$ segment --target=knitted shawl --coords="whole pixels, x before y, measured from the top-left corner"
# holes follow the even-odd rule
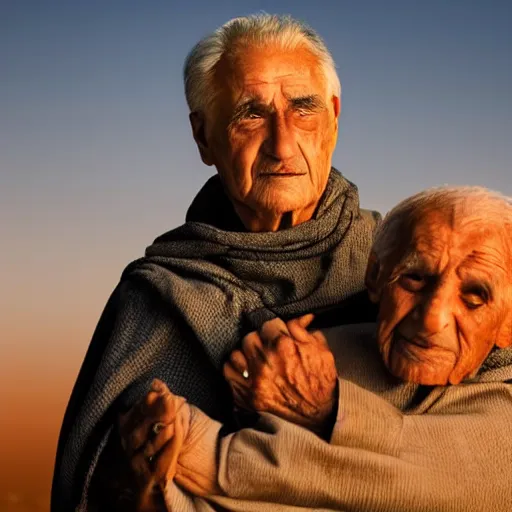
[[[126,268],[99,321],[71,396],[60,433],[52,491],[52,511],[74,511],[79,503],[86,503],[88,485],[98,457],[119,414],[146,393],[152,378],[159,378],[166,382],[174,393],[182,395],[217,420],[229,422],[232,401],[220,370],[225,359],[245,334],[277,315],[285,319],[311,312],[329,311],[336,306],[333,318],[336,324],[370,321],[367,304],[354,299],[364,293],[364,274],[375,228],[381,217],[377,213],[360,210],[357,188],[333,168],[316,212],[311,220],[292,228],[269,233],[253,233],[227,229],[238,222],[218,178],[210,178],[191,205],[185,224],[159,237],[146,251],[145,257],[135,261]],[[232,215],[231,224],[226,222],[226,215]]]

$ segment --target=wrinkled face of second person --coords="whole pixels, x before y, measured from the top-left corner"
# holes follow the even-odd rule
[[[402,261],[395,266],[380,295],[378,342],[384,362],[392,374],[406,381],[427,385],[457,384],[477,371],[495,344],[501,347],[508,346],[512,341],[510,325],[511,293],[508,245],[503,242],[505,234],[484,220],[453,222],[449,215],[434,211],[423,217],[413,228],[410,244]]]
[[[340,107],[339,98],[328,94],[327,82],[317,57],[305,46],[288,51],[269,45],[262,47],[245,46],[222,58],[216,69],[215,78],[218,91],[205,124],[205,144],[202,151],[203,161],[216,167],[228,194],[236,207],[250,211],[259,216],[277,216],[290,212],[296,224],[311,216],[325,188],[331,167],[331,158],[336,144],[338,115]]]

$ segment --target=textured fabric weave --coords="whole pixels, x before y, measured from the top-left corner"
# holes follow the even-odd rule
[[[375,325],[358,325],[328,329],[325,333],[335,357],[340,378],[337,421],[329,444],[307,430],[266,413],[253,428],[241,430],[221,438],[218,479],[225,496],[213,496],[207,499],[189,497],[173,483],[169,489],[171,510],[183,512],[280,512],[317,511],[374,512],[510,512],[512,508],[512,439],[510,432],[512,421],[512,348],[494,350],[476,377],[455,386],[423,386],[402,382],[390,375],[383,364],[375,339]],[[198,467],[209,467],[206,459],[197,461]]]
[[[350,512],[506,512],[512,511],[512,439],[510,432],[512,421],[512,348],[495,350],[477,376],[458,385],[430,387],[401,382],[386,371],[378,351],[372,326],[349,328],[340,327],[325,332],[335,355],[340,378],[338,417],[330,443],[326,443],[310,432],[270,415],[265,415],[255,429],[246,429],[228,436],[222,440],[219,482],[230,498],[213,499],[224,512],[263,512],[309,510],[332,510]],[[204,500],[200,508],[196,499],[196,510],[209,510]],[[184,512],[193,508],[180,508]]]
[[[147,392],[151,379],[159,378],[166,382],[174,393],[182,395],[213,417],[227,422],[231,408],[228,390],[219,370],[225,358],[245,333],[276,316],[287,318],[340,305],[337,323],[352,323],[360,312],[342,306],[364,289],[364,274],[378,214],[360,211],[357,188],[333,169],[314,219],[293,228],[272,233],[251,233],[218,228],[203,220],[217,215],[214,205],[226,204],[217,178],[212,178],[198,196],[184,225],[161,236],[146,250],[146,256],[128,266],[101,317],[82,367],[65,415],[58,447],[52,494],[52,511],[72,511],[80,501],[87,509],[87,486],[99,453],[119,413]]]

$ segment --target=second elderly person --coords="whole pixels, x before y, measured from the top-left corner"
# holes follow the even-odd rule
[[[225,436],[219,424],[169,391],[162,382],[155,382],[145,400],[121,419],[121,433],[133,473],[150,485],[139,494],[139,505],[150,504],[149,510],[156,510],[146,490],[165,490],[164,510],[252,512],[311,510],[421,512],[509,512],[512,508],[512,437],[509,432],[512,421],[512,205],[509,199],[482,189],[461,187],[430,190],[407,199],[389,213],[377,234],[369,262],[366,282],[371,299],[379,303],[378,325],[343,326],[309,333],[305,328],[308,317],[284,323],[277,318],[245,337],[240,351],[235,351],[225,369],[238,406],[258,410],[262,419],[254,426]],[[208,501],[184,496],[174,482],[194,495],[208,497]]]

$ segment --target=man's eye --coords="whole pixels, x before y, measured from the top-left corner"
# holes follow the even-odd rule
[[[478,295],[462,295],[462,300],[468,309],[476,309],[480,307],[485,304],[485,303],[482,298],[477,296]]]
[[[407,273],[401,275],[398,281],[401,287],[409,291],[418,291],[422,289],[426,284],[424,276],[418,273]]]
[[[255,120],[257,119],[261,119],[263,116],[263,114],[259,112],[249,112],[245,117],[245,119]]]
[[[474,289],[472,290],[468,290],[462,293],[461,299],[468,309],[476,309],[482,306],[488,302],[487,294],[484,290]]]

